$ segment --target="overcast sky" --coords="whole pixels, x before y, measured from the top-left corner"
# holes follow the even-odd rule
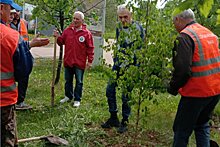
[[[165,6],[166,3],[164,3],[165,0],[158,0],[158,3],[157,3],[157,8],[163,8]],[[134,1],[134,0],[126,0],[126,5],[129,1]],[[164,3],[164,4],[163,3]],[[163,5],[162,4],[163,4]]]

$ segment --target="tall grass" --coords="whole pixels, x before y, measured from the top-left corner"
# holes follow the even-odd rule
[[[51,96],[50,92],[51,88],[52,68],[52,59],[36,59],[33,71],[30,77],[29,86],[25,102],[33,106],[33,110],[25,111],[17,111],[17,116],[18,132],[19,138],[27,138],[35,136],[39,136],[53,134],[61,137],[69,141],[70,147],[103,146],[146,146],[167,147],[171,146],[173,134],[172,131],[172,125],[175,115],[179,99],[179,97],[174,97],[167,94],[160,94],[155,96],[159,103],[157,105],[147,101],[148,109],[146,114],[141,116],[145,119],[141,120],[139,131],[139,135],[135,137],[135,121],[136,115],[135,107],[132,108],[132,114],[129,120],[129,131],[124,134],[118,134],[115,128],[108,130],[103,130],[100,126],[101,123],[106,120],[109,116],[107,103],[105,95],[106,86],[108,79],[107,74],[110,69],[102,67],[97,67],[90,71],[86,71],[84,77],[84,84],[83,95],[81,105],[79,108],[73,108],[71,103],[59,104],[59,100],[64,97],[64,80],[62,75],[60,81],[55,87],[55,106],[51,107],[50,102]],[[29,142],[20,144],[21,147],[37,147],[46,146],[43,141],[36,141],[34,142]],[[220,134],[216,131],[211,131],[212,139],[217,140],[220,145]],[[121,103],[120,94],[118,94],[119,112],[119,116],[121,120]],[[215,113],[218,119],[220,118],[220,105],[218,105],[215,111]],[[190,147],[195,147],[195,142],[192,136],[190,143]],[[216,125],[220,125],[220,121],[215,121]],[[138,139],[134,143],[134,138]]]

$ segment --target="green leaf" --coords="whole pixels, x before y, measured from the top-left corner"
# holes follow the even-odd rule
[[[209,13],[210,13],[211,10],[214,3],[214,0],[204,0],[202,4],[199,4],[199,10],[201,14],[207,18]]]
[[[215,12],[219,15],[217,15],[217,20],[216,25],[220,25],[220,9],[219,9]]]
[[[216,25],[220,25],[220,14],[218,14],[217,19]]]
[[[193,7],[194,1],[195,0],[187,0],[179,4],[179,6],[177,6],[174,10],[172,14],[172,16],[176,16],[176,15],[181,13],[183,11],[191,7]]]

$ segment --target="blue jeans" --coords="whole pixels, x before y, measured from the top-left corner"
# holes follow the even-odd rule
[[[23,79],[18,81],[18,99],[17,104],[20,104],[22,101],[23,103],[26,96],[26,92],[28,87],[29,76]]]
[[[116,95],[116,93],[117,81],[115,81],[122,75],[119,75],[119,70],[121,69],[118,69],[117,72],[117,76],[116,80],[111,79],[109,80],[106,90],[106,95],[108,103],[109,108],[109,112],[112,113],[117,113],[118,109],[117,111]],[[131,112],[131,109],[128,103],[129,99],[130,99],[128,95],[123,92],[122,93],[122,116],[124,120],[127,120]],[[133,87],[129,85],[127,85],[127,89],[129,93],[132,91]]]
[[[181,97],[178,108],[175,120],[174,121],[173,129],[174,133],[174,138],[173,147],[187,147],[188,141],[193,131],[194,131],[195,134],[197,147],[210,147],[210,142],[209,144],[210,138],[210,128],[208,122],[209,121],[211,117],[211,113],[212,113],[220,98],[220,95],[216,95],[218,96],[214,96],[205,98],[203,98]]]
[[[65,67],[65,97],[66,95],[69,99],[73,99],[74,96],[74,101],[81,101],[83,85],[83,80],[84,70],[80,69],[79,68],[74,66],[75,67]],[[75,81],[76,79],[74,93],[73,92],[73,77],[75,74]]]

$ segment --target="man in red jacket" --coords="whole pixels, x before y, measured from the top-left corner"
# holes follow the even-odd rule
[[[84,20],[84,15],[81,11],[76,11],[73,17],[73,21],[71,25],[63,31],[62,35],[60,37],[57,31],[54,31],[54,36],[57,37],[57,41],[58,45],[65,45],[64,59],[65,75],[65,98],[60,101],[62,103],[66,103],[64,102],[71,101],[74,97],[74,107],[79,107],[80,105],[81,98],[82,94],[83,82],[83,76],[85,68],[91,68],[93,59],[94,59],[94,51],[93,38],[91,32],[87,29],[85,24],[83,24]],[[75,86],[74,93],[73,90],[73,76],[75,76],[76,83]]]

